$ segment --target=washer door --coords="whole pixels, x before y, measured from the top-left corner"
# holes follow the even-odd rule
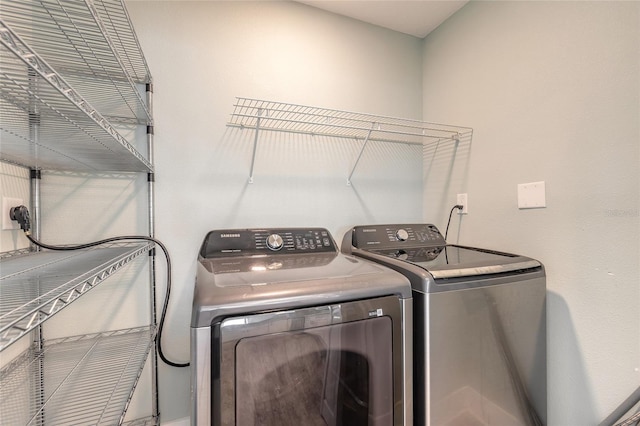
[[[221,347],[219,377],[220,389],[214,391],[214,398],[220,397],[220,422],[224,425],[267,425],[282,426],[317,425],[326,426],[349,425],[394,426],[394,411],[400,378],[394,378],[394,372],[399,371],[394,365],[394,321],[399,328],[401,320],[399,298],[389,297],[357,302],[228,318],[219,325]],[[400,347],[395,362],[401,361]]]

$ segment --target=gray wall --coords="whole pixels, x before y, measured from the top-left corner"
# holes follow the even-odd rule
[[[450,234],[461,243],[522,253],[538,258],[546,265],[548,277],[548,418],[551,425],[595,425],[640,385],[640,149],[640,2],[471,2],[426,38],[423,51],[424,118],[432,121],[457,122],[474,127],[473,143],[451,148],[430,149],[426,154],[424,218],[442,224],[458,193],[469,193],[469,215],[453,219]],[[547,208],[519,210],[517,204],[517,184],[545,180]]]

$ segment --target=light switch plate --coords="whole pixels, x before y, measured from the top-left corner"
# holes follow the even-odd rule
[[[9,214],[11,208],[23,205],[23,201],[22,199],[6,197],[2,197],[2,212],[1,210],[2,218],[2,230],[16,230],[21,229],[17,221],[11,221]]]
[[[522,184],[518,184],[518,209],[542,208],[546,208],[546,201],[545,184],[544,180],[539,182],[535,182]]]

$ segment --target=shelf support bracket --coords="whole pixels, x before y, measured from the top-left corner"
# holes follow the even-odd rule
[[[370,128],[364,140],[364,142],[362,146],[358,156],[352,169],[347,180],[347,185],[350,186],[351,184],[351,179],[359,162],[364,151],[369,141],[373,128]]]
[[[253,183],[253,175],[255,160],[257,145],[259,130],[260,130],[261,118],[263,111],[262,107],[258,111],[258,116],[256,120],[256,124],[254,137],[252,157],[250,168],[249,179],[249,183]]]

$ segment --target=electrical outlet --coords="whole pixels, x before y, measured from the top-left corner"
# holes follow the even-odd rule
[[[462,193],[464,194],[457,194],[457,203],[458,205],[462,205],[464,207],[460,210],[459,208],[458,213],[461,214],[468,214],[468,200],[467,193]]]
[[[2,230],[19,230],[20,227],[17,221],[12,221],[10,217],[10,208],[19,206],[23,204],[23,200],[18,198],[2,197],[2,212],[1,210],[2,218]]]

